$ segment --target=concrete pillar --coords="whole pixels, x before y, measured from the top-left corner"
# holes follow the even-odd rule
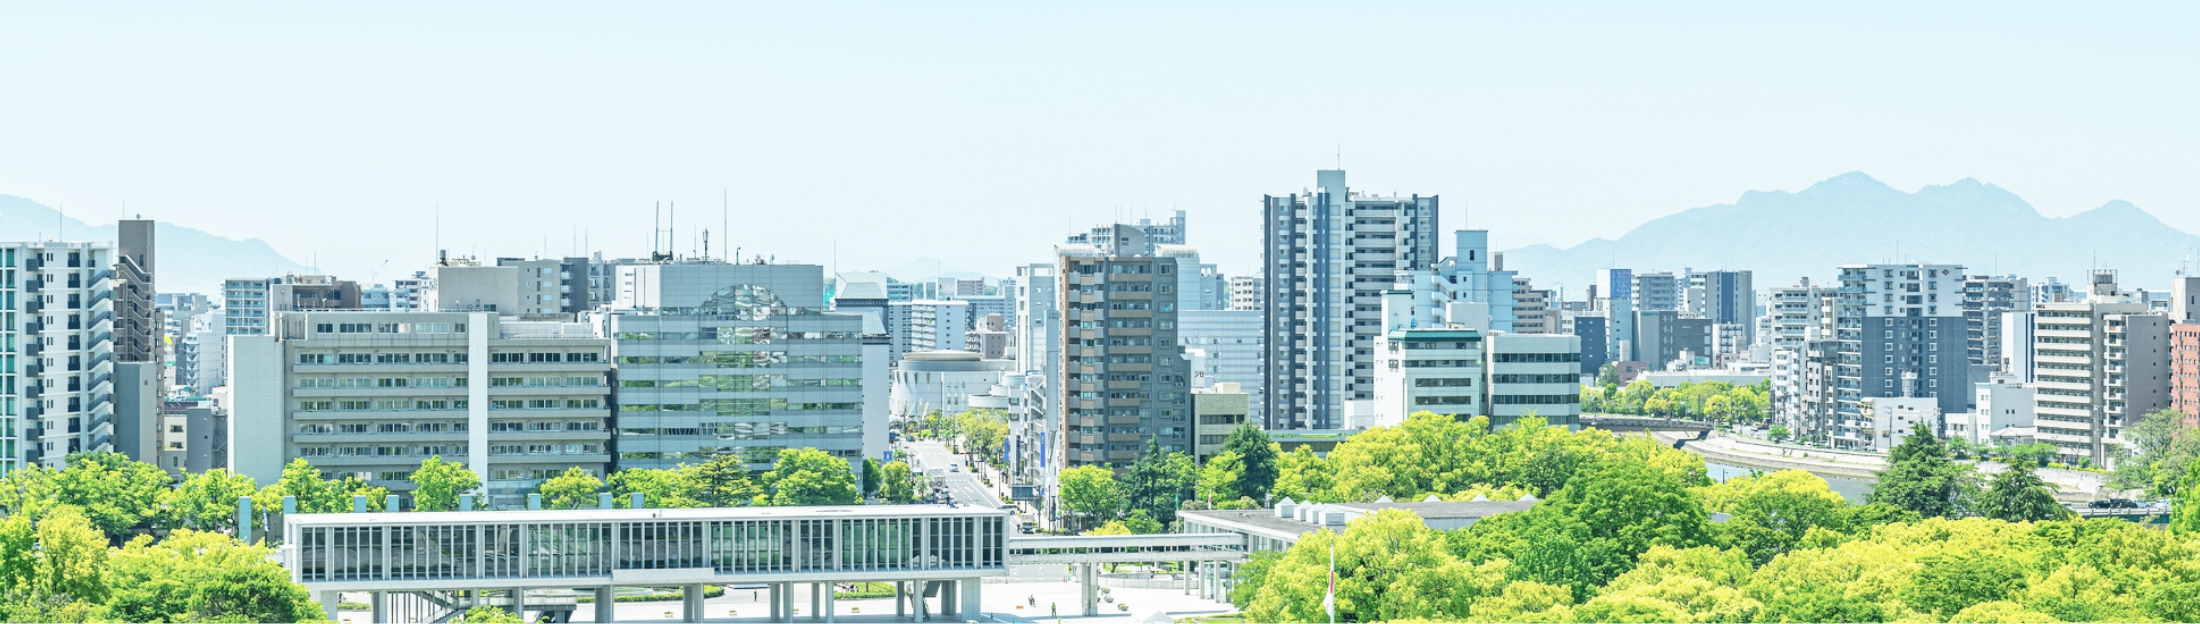
[[[392,622],[389,612],[389,597],[386,591],[371,591],[369,597],[370,612],[373,622]]]
[[[907,605],[905,601],[905,582],[897,581],[894,584],[894,598],[896,609],[896,618],[899,619],[907,616]]]
[[[615,592],[613,587],[608,586],[594,588],[594,621],[598,623],[612,622],[615,618]]]
[[[689,584],[683,588],[683,622],[703,622],[704,612],[705,585],[701,584]]]
[[[1096,570],[1095,564],[1091,563],[1076,564],[1079,566],[1078,575],[1080,580],[1081,592],[1082,612],[1084,616],[1090,617],[1099,616]]]
[[[794,621],[795,617],[795,584],[791,582],[784,582],[779,584],[782,586],[781,596],[783,601],[781,612],[788,622]]]
[[[911,607],[914,612],[915,620],[920,623],[927,622],[927,606],[924,602],[926,589],[929,581],[912,581],[909,595]]]
[[[769,601],[768,616],[771,622],[783,622],[785,617],[782,611],[781,583],[770,583],[767,587],[767,597]]]
[[[341,601],[341,596],[340,592],[334,591],[321,591],[319,594],[319,600],[326,616],[331,621],[337,621],[339,618],[339,604]]]
[[[506,609],[523,621],[529,621],[525,615],[525,588],[513,588],[508,591],[509,607]]]
[[[836,610],[835,603],[836,598],[835,593],[835,584],[827,582],[824,597],[823,615],[826,623],[831,624],[835,621]]]
[[[942,581],[941,589],[939,593],[939,611],[942,616],[954,616],[961,620],[962,611],[957,596],[960,581]]]
[[[810,619],[813,621],[821,621],[823,618],[821,611],[822,596],[819,589],[826,584],[814,582],[809,584],[810,602]]]
[[[959,612],[964,620],[975,620],[981,618],[982,608],[982,579],[973,578],[957,582],[961,593],[958,599]]]

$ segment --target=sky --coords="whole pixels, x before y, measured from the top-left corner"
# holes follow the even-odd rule
[[[1188,210],[1192,243],[1229,273],[1257,267],[1259,199],[1310,187],[1315,170],[1343,165],[1355,190],[1441,196],[1443,228],[1490,228],[1498,248],[1614,237],[1654,217],[1735,199],[1745,190],[1793,190],[1858,169],[1904,190],[1971,177],[2012,190],[2052,217],[2126,199],[2182,230],[2200,232],[2200,76],[2200,3],[1757,3],[1449,2],[1423,3],[1166,2],[1060,3],[255,3],[185,4],[11,3],[0,7],[0,191],[59,206],[89,222],[134,213],[238,238],[257,237],[340,276],[429,263],[439,246],[458,256],[645,255],[656,203],[674,203],[679,253],[693,253],[706,227],[713,247],[850,270],[895,268],[918,258],[1001,276],[1017,264],[1045,261],[1063,234],[1114,220]]]

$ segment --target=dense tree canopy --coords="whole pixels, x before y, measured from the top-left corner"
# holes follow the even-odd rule
[[[772,470],[764,475],[764,485],[771,490],[770,501],[775,506],[819,505],[844,505],[860,503],[861,497],[856,479],[847,461],[818,449],[782,449]]]
[[[408,477],[415,487],[412,494],[414,508],[421,511],[450,511],[460,509],[460,498],[472,495],[481,488],[483,483],[479,475],[457,462],[446,462],[439,456],[430,456]]]
[[[1064,511],[1083,520],[1084,526],[1097,526],[1115,518],[1122,504],[1122,498],[1113,472],[1104,467],[1096,466],[1079,466],[1062,470],[1058,476],[1060,501]]]
[[[1279,465],[1280,447],[1272,441],[1264,430],[1248,421],[1232,431],[1226,439],[1222,448],[1224,452],[1236,453],[1241,460],[1243,468],[1238,484],[1239,495],[1266,502],[1279,476]]]
[[[1881,473],[1870,495],[1871,502],[1883,502],[1912,511],[1922,516],[1956,518],[1967,514],[1972,495],[1976,492],[1976,475],[1971,465],[1955,462],[1946,444],[1922,422],[1918,422],[1903,442],[1888,452],[1889,469]]]

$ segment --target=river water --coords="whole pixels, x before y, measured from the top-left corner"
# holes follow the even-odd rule
[[[1827,481],[1832,490],[1856,504],[1864,503],[1865,496],[1871,491],[1872,481],[1845,477],[1818,475]],[[1723,482],[1733,477],[1750,475],[1752,469],[1732,466],[1706,461],[1709,477],[1716,481]]]

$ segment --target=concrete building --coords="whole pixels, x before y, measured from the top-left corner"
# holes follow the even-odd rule
[[[1588,289],[1588,300],[1594,302],[1610,299],[1628,300],[1632,302],[1634,295],[1633,270],[1621,268],[1596,269],[1595,280]],[[1599,309],[1609,309],[1607,306]]]
[[[1661,370],[1676,363],[1681,367],[1710,366],[1711,354],[1715,352],[1714,327],[1710,319],[1687,317],[1675,310],[1636,312],[1635,319],[1634,360],[1648,363],[1653,370]]]
[[[288,275],[275,278],[245,278],[224,280],[223,302],[225,330],[228,335],[262,335],[267,333],[274,315],[281,312],[298,311],[361,310],[362,293],[357,283],[322,275]]]
[[[1513,334],[1559,334],[1560,321],[1558,308],[1550,304],[1556,299],[1553,291],[1534,289],[1528,278],[1515,278]]]
[[[1202,462],[1220,453],[1231,432],[1243,425],[1250,418],[1251,396],[1241,391],[1235,383],[1223,382],[1207,388],[1194,388],[1192,395],[1192,411],[1196,429],[1195,458]]]
[[[543,480],[576,465],[601,476],[611,469],[608,342],[581,323],[516,322],[490,313],[278,312],[271,334],[231,336],[232,396],[228,448],[255,450],[232,454],[230,469],[268,484],[278,480],[284,463],[302,457],[331,477],[355,477],[401,492],[411,489],[410,472],[431,455],[464,463],[483,477],[492,506],[515,507]]]
[[[1683,302],[1682,295],[1685,278],[1668,271],[1658,271],[1643,273],[1634,273],[1632,290],[1634,307],[1637,312],[1681,311]]]
[[[1540,416],[1550,425],[1578,429],[1580,410],[1580,338],[1568,335],[1530,335],[1495,332],[1485,342],[1487,382],[1484,386],[1486,397],[1486,412],[1493,427],[1508,425],[1525,416]]]
[[[2170,397],[2171,406],[2185,414],[2185,426],[2189,428],[2200,427],[2200,323],[2179,322],[2171,325],[2171,348],[2170,371],[2171,380]]]
[[[1859,403],[1861,424],[1853,431],[1835,435],[1837,447],[1855,450],[1866,450],[1884,453],[1892,449],[1914,432],[1915,425],[1921,423],[1937,435],[1946,436],[1941,401],[1933,397],[1863,397]]]
[[[1193,449],[1189,414],[1190,368],[1178,339],[1177,273],[1187,268],[1180,258],[1143,255],[1107,255],[1094,245],[1066,244],[1057,246],[1057,274],[1061,276],[1058,307],[1064,318],[1061,354],[1063,466],[1100,465],[1121,469],[1128,466],[1151,439],[1165,451],[1189,452]],[[1121,224],[1113,233],[1116,249],[1147,249],[1141,229]]]
[[[1485,373],[1485,335],[1484,331],[1463,327],[1397,327],[1378,338],[1375,391],[1370,417],[1361,422],[1349,423],[1355,428],[1401,425],[1411,414],[1423,411],[1452,416],[1462,421],[1486,414],[1485,387],[1489,380]],[[1578,377],[1569,377],[1569,383],[1578,383]]]
[[[1753,286],[1752,272],[1745,270],[1716,270],[1703,272],[1689,271],[1686,275],[1686,288],[1682,308],[1691,315],[1712,320],[1714,325],[1731,325],[1740,328],[1743,334],[1738,343],[1743,344],[1754,342],[1757,299]]]
[[[1237,276],[1229,278],[1230,294],[1230,310],[1257,311],[1262,310],[1264,282],[1263,278],[1259,276]]]
[[[1975,385],[1973,404],[1976,406],[1960,431],[1951,423],[1949,434],[1953,437],[1963,437],[1976,444],[1993,443],[1995,434],[2014,428],[2035,428],[2036,388],[2009,375],[1996,374],[1986,382]]]
[[[1963,314],[1966,322],[1966,354],[1971,368],[1969,372],[1972,383],[1984,383],[1994,373],[2003,371],[2006,346],[2003,340],[2006,332],[2003,324],[2009,313],[2029,312],[2032,308],[2027,279],[2014,276],[1987,276],[1973,275],[1964,280]]]
[[[1184,210],[1175,210],[1169,221],[1157,222],[1143,218],[1134,223],[1111,224],[1093,227],[1089,232],[1069,236],[1064,243],[1072,245],[1089,245],[1103,255],[1146,256],[1160,255],[1158,245],[1188,245],[1188,230]],[[1137,231],[1140,235],[1135,239],[1123,237],[1118,231],[1124,226]]]
[[[2051,276],[2046,278],[2044,282],[2031,285],[2031,298],[2033,303],[2067,302],[2084,298],[2085,294],[2081,292],[2074,292],[2069,285],[2059,282],[2057,278]]]
[[[1400,271],[1433,271],[1438,260],[1438,199],[1433,196],[1385,196],[1350,191],[1343,170],[1317,171],[1316,187],[1302,193],[1262,198],[1264,296],[1261,303],[1268,342],[1265,415],[1268,429],[1334,429],[1343,426],[1347,402],[1373,399],[1374,344],[1383,315],[1375,301],[1394,284]]]
[[[1893,398],[1937,397],[1940,413],[1966,412],[1970,401],[1968,361],[1965,351],[1966,325],[1963,319],[1962,266],[1908,262],[1901,264],[1843,266],[1833,317],[1835,339],[1841,343],[1836,357],[1838,414],[1845,431],[1860,432],[1864,427],[1861,400],[1866,397]]]
[[[425,310],[443,312],[486,311],[528,320],[570,320],[592,307],[588,297],[589,282],[587,258],[542,259],[497,258],[494,265],[485,265],[473,260],[443,260],[430,268],[422,305]]]
[[[823,268],[815,265],[683,262],[618,267],[619,296],[608,309],[591,315],[612,341],[618,369],[619,434],[616,438],[620,467],[667,468],[729,455],[739,458],[753,470],[768,469],[780,449],[815,448],[857,464],[865,457],[879,457],[886,450],[889,386],[886,336],[867,333],[865,315],[823,312]]]
[[[1798,441],[1826,445],[1835,445],[1834,436],[1841,431],[1843,420],[1839,415],[1840,401],[1844,389],[1840,387],[1840,354],[1842,342],[1829,337],[1804,341],[1800,351],[1800,363],[1796,371],[1796,393],[1791,397],[1779,397],[1790,406],[1773,414],[1775,423],[1787,425]],[[1852,443],[1857,436],[1850,434]]]
[[[1581,363],[1580,370],[1583,375],[1597,375],[1605,364],[1611,362],[1609,347],[1609,319],[1603,316],[1590,313],[1572,317],[1570,329],[1560,333],[1576,336],[1581,344],[1580,359]]]
[[[67,453],[115,449],[117,433],[115,330],[115,247],[106,243],[0,243],[0,332],[6,333],[0,347],[0,385],[6,395],[0,398],[0,474],[35,463],[57,468],[64,465]]]
[[[2021,312],[2004,312],[1999,326],[2000,334],[2001,354],[1998,372],[2016,376],[2022,381],[2028,383],[2036,381],[2037,359],[2037,316],[2033,311]]]
[[[2136,423],[2144,414],[2170,406],[2170,330],[2167,316],[2150,313],[2146,305],[2119,294],[2114,271],[2098,270],[2091,275],[2086,298],[2076,301],[2035,303],[2036,326],[2035,365],[2037,440],[2060,447],[2065,463],[2085,462],[2108,469],[2130,444],[2122,429]]]
[[[1005,360],[1009,358],[1010,335],[1007,330],[1009,324],[1000,313],[991,313],[975,321],[976,327],[966,332],[964,343],[966,350],[980,355],[982,359],[993,360]]]
[[[908,354],[892,372],[890,391],[890,417],[898,420],[920,420],[927,414],[935,412],[951,415],[970,409],[969,396],[985,394],[999,381],[1001,374],[1013,371],[1013,361],[981,359],[980,354],[967,351],[944,351],[921,351]]]
[[[162,318],[156,305],[156,241],[154,221],[138,219],[126,219],[118,222],[113,271],[115,277],[114,294],[114,352],[116,361],[126,363],[160,363],[163,357],[161,346]]]
[[[1224,383],[1235,384],[1239,391],[1251,397],[1250,414],[1256,423],[1263,422],[1265,403],[1261,358],[1264,352],[1262,315],[1255,310],[1197,310],[1179,312],[1179,340],[1191,362],[1191,386],[1195,389],[1215,387]]]
[[[965,341],[970,325],[968,319],[971,312],[969,301],[921,299],[912,301],[890,301],[887,310],[887,326],[892,339],[889,356],[896,363],[910,353],[921,351],[946,350],[965,350]]]

